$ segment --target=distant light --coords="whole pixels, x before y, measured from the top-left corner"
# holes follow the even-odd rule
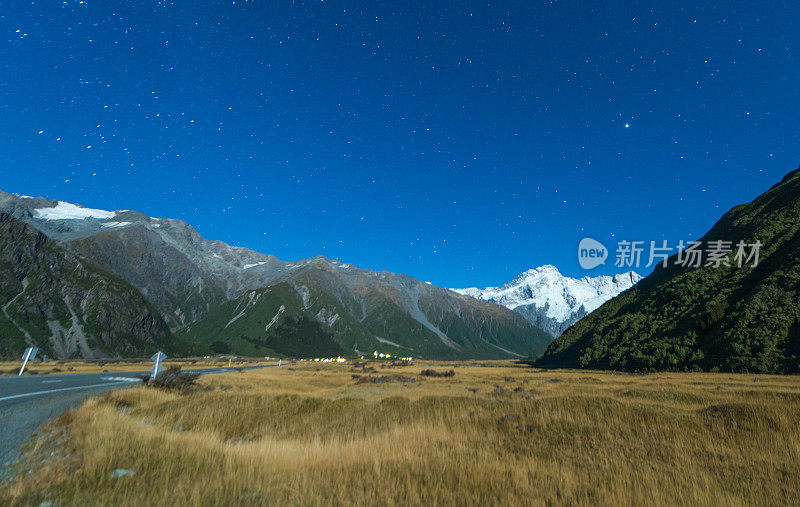
[[[630,126],[631,125],[627,123],[623,126],[626,128],[629,128]]]

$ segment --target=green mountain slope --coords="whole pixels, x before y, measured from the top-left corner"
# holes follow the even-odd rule
[[[448,359],[481,357],[502,358],[541,353],[550,341],[550,336],[532,326],[520,316],[504,308],[463,296],[398,275],[388,274],[378,277],[352,270],[343,273],[327,261],[319,260],[295,271],[273,286],[252,291],[211,311],[208,316],[181,330],[179,334],[187,340],[200,342],[214,350],[253,355],[279,354],[306,357],[346,354],[370,354],[375,350],[394,355]],[[289,345],[300,326],[307,337],[315,337],[304,350]]]
[[[553,342],[536,364],[547,367],[591,368],[635,371],[715,369],[743,372],[796,373],[800,371],[800,168],[790,173],[779,183],[750,203],[732,208],[702,239],[703,243],[714,240],[762,242],[761,260],[758,266],[685,268],[675,265],[675,258],[670,259],[668,268],[658,268],[648,277],[580,321]]]
[[[96,268],[63,249],[43,234],[4,213],[0,213],[0,329],[0,357],[17,360],[28,345],[39,346],[42,356],[53,358],[88,357],[146,356],[160,348],[169,351],[181,350],[158,312],[131,286],[115,276]]]

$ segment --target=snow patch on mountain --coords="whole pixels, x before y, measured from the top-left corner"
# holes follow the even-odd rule
[[[81,207],[74,204],[62,201],[58,201],[56,207],[51,207],[35,209],[36,218],[47,220],[82,220],[87,218],[104,219],[111,219],[116,216],[116,212]]]
[[[104,228],[115,228],[124,227],[131,224],[131,222],[119,221],[114,221],[112,222],[107,222],[100,224]]]
[[[241,268],[245,269],[250,269],[254,267],[260,266],[266,264],[266,262],[258,262],[256,263],[246,264]]]

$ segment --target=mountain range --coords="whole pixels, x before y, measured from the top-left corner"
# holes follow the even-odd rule
[[[438,359],[542,357],[530,361],[541,367],[593,368],[631,371],[692,370],[780,373],[800,373],[800,200],[800,168],[750,203],[734,207],[700,240],[701,244],[746,242],[761,245],[759,263],[737,265],[733,249],[720,262],[692,267],[679,263],[678,253],[640,282],[636,273],[576,280],[562,276],[552,265],[527,271],[501,288],[446,290],[401,274],[363,269],[321,256],[287,263],[269,255],[207,239],[182,220],[152,218],[133,210],[104,211],[59,201],[0,192],[0,356],[17,357],[25,345],[38,345],[46,357],[140,357],[161,348],[175,354],[221,353],[298,356],[368,354],[373,351]]]
[[[545,367],[608,369],[633,371],[678,370],[714,370],[738,372],[800,373],[800,224],[800,168],[786,175],[783,180],[751,202],[731,208],[699,241],[705,246],[720,241],[727,242],[731,250],[718,267],[705,261],[700,268],[678,263],[678,253],[670,258],[666,267],[658,266],[651,275],[578,322],[553,342],[536,364]],[[759,260],[741,263],[736,260],[737,245],[740,241],[748,245],[760,244]],[[747,252],[748,258],[753,252],[752,246]]]
[[[521,314],[534,325],[556,337],[561,335],[565,330],[609,300],[636,284],[643,277],[632,271],[612,276],[585,277],[578,279],[567,277],[561,274],[555,266],[546,265],[525,272],[501,287],[450,289],[456,292],[479,299],[502,305]]]
[[[479,300],[405,276],[385,271],[367,270],[320,256],[296,262],[284,262],[273,256],[203,238],[194,228],[180,220],[153,218],[131,210],[110,211],[93,209],[62,201],[0,192],[0,208],[12,221],[37,230],[65,255],[136,289],[144,302],[157,310],[159,327],[165,323],[172,330],[170,336],[152,335],[147,347],[47,349],[57,357],[146,354],[158,343],[174,343],[178,348],[188,344],[195,353],[217,352],[256,355],[282,354],[306,356],[382,352],[398,355],[444,359],[525,357],[540,354],[553,338],[504,306]],[[12,298],[24,278],[22,271],[8,280],[7,298]],[[25,336],[27,343],[55,342],[54,335]]]

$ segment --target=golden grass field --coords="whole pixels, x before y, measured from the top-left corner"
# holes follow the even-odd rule
[[[149,371],[152,367],[154,362],[147,360],[115,360],[101,361],[69,360],[41,361],[37,359],[28,363],[25,369],[25,374],[31,375],[44,374],[61,374],[142,371]],[[211,368],[228,366],[228,360],[217,360],[217,358],[198,358],[196,359],[167,359],[164,363],[165,367],[178,366],[185,368]],[[0,361],[0,376],[17,375],[23,361]],[[277,361],[249,359],[237,359],[232,362],[232,366],[253,366],[263,364],[271,364]]]
[[[349,365],[307,363],[200,378],[194,391],[182,393],[139,387],[87,400],[82,407],[50,425],[39,439],[30,442],[13,479],[0,489],[0,504],[32,504],[48,500],[66,505],[317,505],[321,504],[398,505],[529,505],[552,504],[631,505],[800,505],[800,377],[688,373],[631,375],[584,371],[542,371],[506,363],[421,363],[392,369],[371,361],[372,374]],[[452,378],[420,377],[421,369],[456,370]],[[116,468],[134,470],[135,476],[110,478]],[[382,383],[360,382],[352,376],[386,377]]]

